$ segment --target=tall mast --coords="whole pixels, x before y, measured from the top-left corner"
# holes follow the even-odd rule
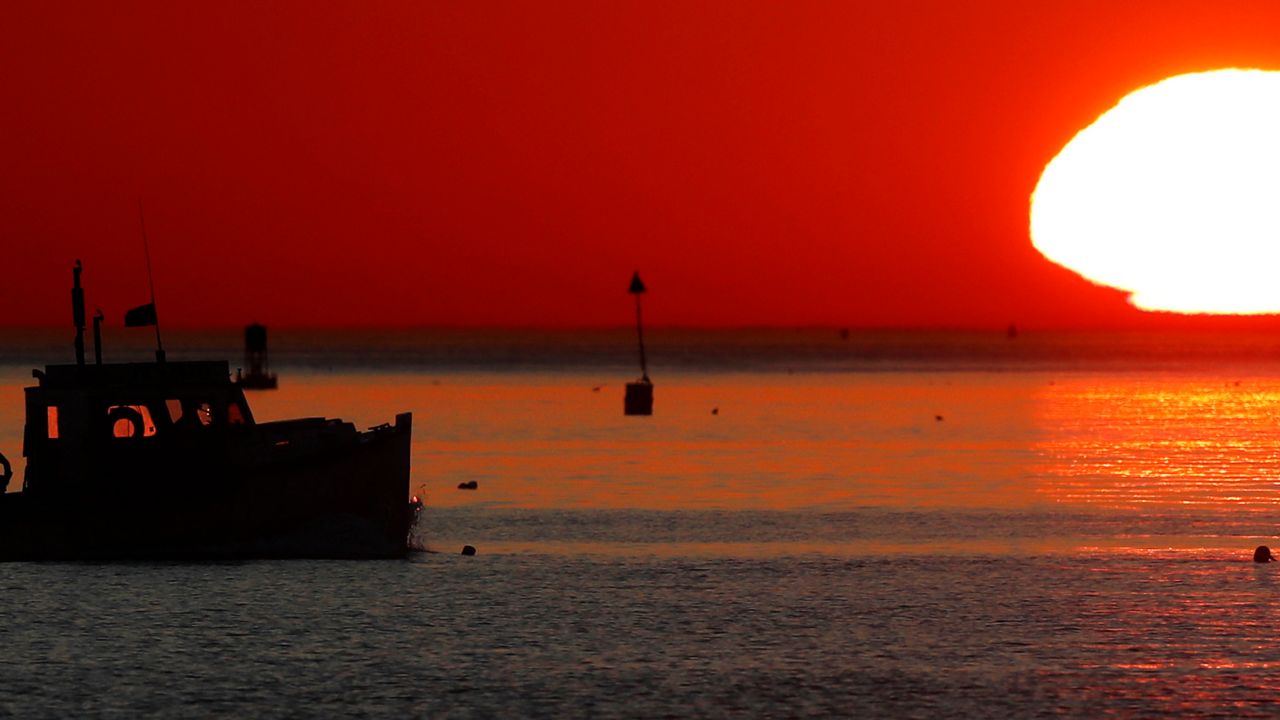
[[[73,268],[73,283],[72,294],[73,320],[76,330],[76,334],[74,344],[77,366],[83,366],[85,362],[84,333],[85,329],[85,313],[84,292],[81,284],[82,262],[77,259]]]
[[[639,358],[643,380],[648,381],[646,356],[643,338],[643,331],[641,307],[641,295],[646,292],[646,288],[637,271],[635,271],[628,291],[635,296],[636,320],[638,340]]]
[[[646,357],[643,335],[643,327],[641,309],[641,295],[647,291],[637,271],[633,275],[628,291],[635,296],[636,318],[639,358],[642,374],[640,379],[626,384],[624,399],[624,415],[652,416],[653,398],[653,385],[648,376]]]
[[[149,250],[149,245],[145,225],[142,201],[140,197],[138,201],[139,209],[140,225],[144,248],[148,278],[150,298],[155,320],[155,329],[157,345],[156,357],[158,362],[165,362],[165,354],[162,343],[158,315],[156,308],[153,276]]]

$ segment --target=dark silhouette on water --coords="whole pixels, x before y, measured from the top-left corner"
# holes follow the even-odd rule
[[[624,415],[651,415],[653,402],[653,385],[647,373],[647,365],[643,335],[643,329],[641,311],[641,296],[647,289],[636,270],[630,284],[629,293],[635,295],[636,319],[640,366],[643,374],[639,380],[625,384]]]
[[[256,322],[245,327],[245,364],[248,368],[248,373],[242,373],[238,369],[236,383],[247,389],[277,389],[278,385],[277,374],[269,372],[269,364],[267,346],[267,327]]]
[[[241,388],[232,382],[226,361],[166,362],[160,352],[156,362],[85,365],[83,349],[83,291],[79,287],[80,265],[76,263],[73,313],[77,324],[76,363],[32,371],[39,385],[26,388],[26,420],[23,449],[26,465],[21,491],[0,495],[0,560],[96,560],[148,558],[399,557],[407,554],[410,523],[415,513],[409,501],[410,413],[397,414],[395,421],[361,433],[351,423],[319,417],[256,424]]]
[[[1263,545],[1257,547],[1254,552],[1253,561],[1256,563],[1264,563],[1276,561],[1276,559],[1272,554],[1268,546]]]
[[[470,480],[458,484],[457,488],[465,490],[474,490],[478,489],[478,482],[474,480]]]

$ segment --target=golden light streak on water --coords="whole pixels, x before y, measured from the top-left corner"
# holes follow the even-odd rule
[[[1040,460],[1041,491],[1059,502],[1119,509],[1201,507],[1257,512],[1280,506],[1280,380],[1270,377],[1225,382],[1211,377],[1168,375],[1140,376],[1126,374],[1111,376],[1088,375],[1059,380],[1040,389],[1035,402],[1041,437],[1036,447]]]

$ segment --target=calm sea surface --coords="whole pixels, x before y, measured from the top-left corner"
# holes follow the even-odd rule
[[[1254,545],[1280,545],[1280,341],[1262,335],[1152,334],[854,333],[845,341],[835,332],[653,333],[654,417],[623,417],[622,385],[635,376],[627,333],[437,333],[272,334],[280,390],[249,396],[259,421],[326,414],[371,426],[414,411],[413,485],[427,502],[422,531],[427,552],[396,562],[254,562],[223,564],[0,564],[0,717],[795,717],[1276,716],[1280,659],[1280,566],[1251,563]],[[21,468],[22,393],[33,367],[71,356],[64,337],[30,333],[0,336],[0,449]],[[239,358],[234,335],[169,337],[173,359]],[[145,359],[134,337],[107,359]]]

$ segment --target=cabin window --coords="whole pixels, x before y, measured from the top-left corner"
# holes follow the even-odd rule
[[[193,400],[166,399],[165,404],[170,419],[175,426],[182,427],[206,427],[213,424],[214,416],[211,404],[206,402],[196,404]]]
[[[57,406],[47,406],[47,437],[50,439],[57,439],[59,436],[58,419],[58,410]]]
[[[156,428],[151,416],[147,407],[143,405],[115,405],[107,408],[107,417],[111,424],[111,437],[122,438],[150,437],[156,434]]]

